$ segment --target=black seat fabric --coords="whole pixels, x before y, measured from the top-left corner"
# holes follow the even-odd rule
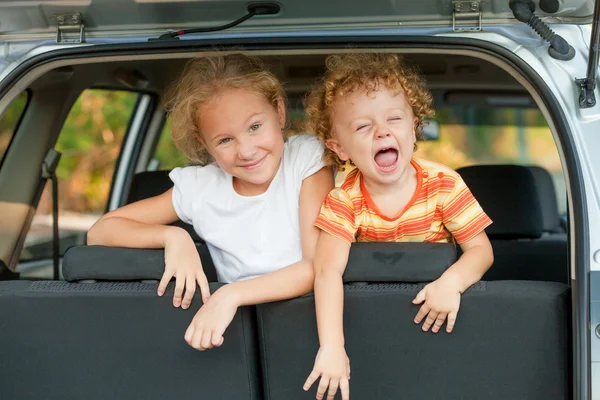
[[[126,204],[129,204],[141,200],[156,196],[161,194],[173,187],[173,183],[169,177],[169,171],[163,170],[158,171],[148,171],[139,173],[134,176],[131,184]],[[205,273],[211,282],[217,282],[216,273],[213,261],[206,244],[197,234],[192,225],[179,220],[170,225],[181,227],[186,230],[190,235],[195,243],[201,258]]]
[[[100,400],[111,399],[262,399],[257,348],[255,312],[253,308],[240,308],[225,335],[225,341],[222,347],[214,351],[202,352],[192,349],[184,340],[184,333],[200,305],[199,296],[195,297],[191,308],[185,311],[172,307],[173,283],[163,297],[156,296],[157,284],[135,282],[101,283],[35,282],[14,281],[0,283],[0,317],[3,339],[0,346],[0,374],[1,378],[0,399],[42,399],[53,400],[76,399]],[[216,290],[218,284],[211,284],[211,291]]]
[[[412,321],[419,308],[411,303],[422,286],[411,284],[345,285],[344,326],[347,351],[351,361],[350,394],[353,399],[434,399],[457,400],[471,399],[502,400],[563,400],[569,397],[569,290],[566,285],[550,282],[480,282],[467,291],[462,297],[460,310],[454,332],[426,333]],[[308,295],[301,298],[258,306],[259,333],[261,341],[265,399],[276,400],[314,399],[318,381],[308,394],[302,392],[302,386],[312,369],[318,346],[313,295]]]
[[[494,252],[494,264],[484,276],[483,280],[544,280],[569,284],[568,247],[566,234],[544,236],[544,228],[542,208],[534,174],[530,168],[516,165],[482,165],[462,168],[457,171],[462,177],[493,223],[486,231],[491,241]]]
[[[565,232],[561,225],[559,209],[554,183],[550,174],[546,169],[538,166],[529,166],[529,168],[533,174],[540,203],[543,225],[543,230],[545,233],[556,234],[566,233]]]

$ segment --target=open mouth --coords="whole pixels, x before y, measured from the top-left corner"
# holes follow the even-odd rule
[[[380,150],[375,154],[374,160],[377,166],[383,171],[389,171],[393,170],[396,166],[398,161],[398,150],[391,148],[384,148]]]

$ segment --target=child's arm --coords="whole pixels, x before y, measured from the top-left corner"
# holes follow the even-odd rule
[[[158,288],[158,294],[163,295],[167,285],[173,276],[177,277],[173,303],[175,307],[188,308],[196,288],[196,281],[199,285],[202,296],[205,301],[210,295],[208,282],[203,270],[197,250],[193,241],[187,232],[182,228],[165,225],[179,220],[172,203],[172,188],[163,194],[127,205],[104,215],[90,229],[87,236],[87,245],[100,245],[133,248],[165,248],[165,271]],[[185,287],[185,297],[181,297]]]
[[[293,264],[268,274],[248,280],[235,282],[222,287],[214,293],[209,300],[197,313],[185,334],[185,340],[193,347],[199,350],[204,350],[223,344],[223,334],[233,318],[238,307],[246,305],[252,305],[297,297],[309,292],[313,288],[314,275],[312,263],[319,231],[313,224],[317,217],[321,206],[325,198],[333,187],[333,180],[332,171],[328,166],[303,180],[300,196],[300,225],[303,259]]]
[[[483,231],[460,245],[463,253],[459,260],[450,267],[440,278],[426,286],[421,290],[413,301],[414,304],[420,304],[424,302],[415,318],[414,322],[418,324],[427,316],[422,328],[425,332],[433,325],[432,332],[437,333],[447,318],[447,332],[452,332],[459,308],[461,294],[472,285],[480,280],[493,263],[493,252],[491,244],[485,232]]]
[[[315,279],[314,288],[317,322],[320,348],[312,371],[304,385],[304,390],[308,390],[317,379],[321,377],[317,392],[316,399],[322,399],[329,386],[328,398],[333,398],[339,387],[344,400],[349,399],[349,384],[350,364],[344,348],[343,317],[343,284],[342,277],[347,264],[350,248],[349,244],[342,240],[323,231],[319,237],[314,263],[315,269]]]

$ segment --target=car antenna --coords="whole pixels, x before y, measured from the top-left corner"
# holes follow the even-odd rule
[[[558,60],[567,61],[573,59],[575,55],[575,51],[573,47],[568,44],[566,40],[559,35],[553,32],[539,17],[534,14],[536,7],[535,3],[531,0],[510,0],[509,6],[515,18],[521,22],[525,23],[529,26],[545,40],[551,44],[548,50],[550,56]]]
[[[247,7],[247,14],[232,22],[227,24],[213,27],[203,28],[195,28],[173,31],[169,31],[156,38],[149,39],[149,41],[178,40],[180,36],[187,34],[200,33],[217,32],[215,31],[225,30],[240,24],[245,21],[257,15],[274,15],[280,13],[281,7],[278,3],[272,2],[266,2],[264,3],[250,3]]]

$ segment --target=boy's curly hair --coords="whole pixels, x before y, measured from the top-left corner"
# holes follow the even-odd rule
[[[263,96],[269,103],[276,107],[279,98],[285,101],[285,95],[281,82],[268,70],[259,58],[236,53],[222,56],[199,57],[188,62],[179,78],[172,84],[167,93],[165,107],[172,120],[172,135],[177,148],[188,157],[192,164],[204,165],[210,162],[212,158],[206,149],[202,133],[198,126],[198,121],[201,116],[198,112],[202,105],[214,98],[221,90],[230,88],[239,89],[245,89]]]
[[[426,86],[424,78],[413,68],[406,66],[400,55],[381,53],[354,53],[331,55],[326,58],[326,73],[317,86],[313,87],[305,102],[305,110],[308,117],[307,130],[314,133],[324,143],[334,135],[331,119],[332,107],[337,96],[343,96],[360,89],[365,89],[369,92],[377,91],[380,84],[390,89],[401,89],[405,94],[407,100],[410,105],[417,120],[415,128],[417,137],[421,137],[425,118],[433,116],[432,97]],[[345,163],[340,160],[334,152],[326,147],[324,158],[330,164],[341,166]]]

